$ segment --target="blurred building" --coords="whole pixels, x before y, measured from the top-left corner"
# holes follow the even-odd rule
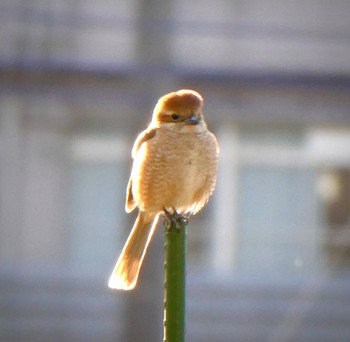
[[[0,0],[0,341],[154,341],[162,339],[162,231],[161,224],[146,260],[138,288],[129,294],[107,289],[107,280],[133,221],[124,211],[124,196],[131,163],[130,153],[134,137],[147,125],[155,102],[163,94],[183,87],[196,89],[206,98],[205,113],[209,126],[219,137],[221,153],[217,190],[208,207],[189,224],[187,329],[188,341],[232,341],[318,341],[350,341],[350,37],[349,2],[344,0],[327,1],[223,0],[216,1],[104,0],[63,0],[52,2],[37,0]]]

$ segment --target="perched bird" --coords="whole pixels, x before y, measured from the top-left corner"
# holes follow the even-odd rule
[[[127,188],[125,211],[130,212],[137,207],[139,211],[137,218],[114,269],[108,284],[110,288],[130,290],[135,287],[142,262],[153,234],[160,214],[188,217],[198,212],[207,202],[215,187],[218,155],[219,150],[216,138],[208,129],[202,113],[203,99],[196,91],[184,89],[176,92],[172,92],[160,98],[155,107],[150,125],[137,137],[132,151],[133,165]]]

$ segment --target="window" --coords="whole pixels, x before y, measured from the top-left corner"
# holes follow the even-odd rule
[[[245,272],[257,272],[285,274],[305,272],[309,273],[317,270],[320,266],[320,247],[317,243],[322,233],[316,223],[316,217],[317,213],[314,189],[314,174],[313,170],[296,167],[286,167],[251,165],[243,165],[240,170],[239,195],[238,211],[239,219],[237,270]]]
[[[75,271],[87,272],[94,267],[98,275],[99,271],[107,276],[111,270],[121,242],[119,237],[125,224],[124,206],[125,194],[125,189],[127,181],[127,172],[124,161],[124,142],[115,139],[88,137],[74,139],[72,146],[72,153],[71,190],[72,194],[71,211],[71,233],[69,253],[70,264]]]
[[[307,131],[293,127],[274,127],[257,127],[223,128],[219,135],[222,152],[215,206],[215,224],[218,228],[213,231],[213,263],[215,271],[221,269],[222,273],[249,274],[280,275],[310,275],[321,271],[324,267],[324,255],[323,251],[324,231],[321,221],[319,203],[315,185],[317,178],[317,170],[308,155]]]

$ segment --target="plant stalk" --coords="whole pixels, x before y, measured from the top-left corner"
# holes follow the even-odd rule
[[[185,219],[170,220],[165,226],[165,261],[164,266],[165,270],[164,287],[164,342],[185,342],[185,302],[186,268],[186,227],[187,223]]]

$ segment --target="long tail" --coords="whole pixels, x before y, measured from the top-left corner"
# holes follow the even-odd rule
[[[111,288],[116,289],[130,290],[134,288],[136,284],[141,266],[149,243],[151,239],[158,220],[158,215],[151,214],[140,211],[128,238],[120,255],[109,280],[108,286]]]

